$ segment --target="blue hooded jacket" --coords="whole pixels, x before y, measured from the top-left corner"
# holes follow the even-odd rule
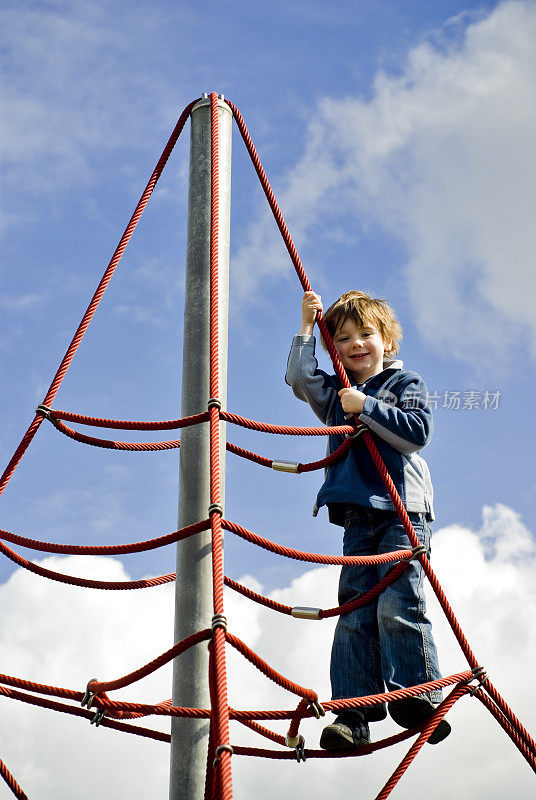
[[[407,511],[424,513],[433,520],[433,489],[427,464],[417,452],[429,442],[433,429],[433,420],[428,401],[427,387],[418,374],[404,369],[402,361],[384,361],[384,370],[358,385],[349,374],[351,385],[367,395],[359,420],[375,435],[376,444]],[[330,521],[342,525],[344,505],[353,504],[384,510],[395,510],[366,445],[358,438],[345,457],[329,467],[325,473],[325,480],[318,494],[313,514],[323,505],[328,505]],[[329,426],[348,424],[338,394],[341,387],[338,378],[319,369],[315,354],[315,336],[298,335],[294,337],[289,357],[285,379],[297,397],[308,403],[322,422]],[[343,435],[329,435],[328,454],[332,453],[345,440]]]

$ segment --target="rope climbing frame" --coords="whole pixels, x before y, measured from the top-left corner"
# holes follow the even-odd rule
[[[65,423],[120,430],[174,430],[209,422],[210,431],[210,503],[205,519],[149,541],[118,545],[64,545],[45,542],[0,530],[0,551],[17,565],[47,579],[102,590],[128,590],[148,588],[176,579],[174,573],[140,581],[110,582],[71,577],[36,565],[16,553],[5,542],[49,553],[97,555],[127,554],[152,550],[210,530],[212,542],[213,613],[212,626],[194,633],[126,676],[106,681],[90,680],[83,690],[49,686],[7,675],[0,675],[0,696],[91,720],[96,725],[169,743],[170,735],[127,722],[135,718],[160,716],[210,720],[205,795],[205,800],[233,800],[231,758],[238,756],[280,759],[340,758],[361,756],[415,737],[407,753],[377,794],[376,800],[387,798],[438,724],[459,699],[474,695],[503,729],[536,773],[536,744],[503,699],[476,658],[431,567],[370,432],[355,419],[354,424],[336,427],[295,427],[260,423],[224,410],[219,399],[218,260],[218,96],[210,94],[211,127],[210,346],[210,401],[205,412],[177,420],[140,422],[123,420],[107,420],[51,408],[54,398],[171,153],[197,100],[188,104],[179,119],[44,398],[0,480],[1,495],[45,418],[61,433],[83,444],[132,452],[157,451],[180,447],[180,440],[144,443],[128,443],[88,436]],[[467,670],[429,683],[371,696],[321,702],[316,692],[282,675],[230,631],[224,608],[224,585],[278,613],[313,620],[345,614],[370,601],[400,576],[412,558],[418,558],[468,664]],[[286,548],[223,517],[220,460],[220,421],[268,433],[298,436],[345,435],[344,443],[328,457],[309,464],[275,461],[227,443],[227,451],[266,467],[297,473],[320,469],[343,457],[351,446],[368,448],[413,549],[366,557],[335,557]],[[315,564],[393,564],[386,576],[373,590],[347,604],[329,609],[292,607],[280,604],[223,575],[222,530],[281,556]],[[450,691],[425,725],[352,750],[335,753],[307,748],[299,730],[302,719],[323,716],[325,712],[359,708],[418,695],[441,688]],[[173,707],[171,699],[152,704],[113,700],[108,693],[134,684],[202,642],[209,642],[209,666],[210,708]],[[297,705],[285,710],[233,709],[227,699],[226,646],[232,647],[271,681],[297,697]],[[239,109],[227,100],[304,292],[312,289]],[[262,748],[233,745],[230,740],[230,721],[238,722],[276,746]],[[350,385],[320,312],[317,321],[342,387]],[[23,799],[27,797],[1,760],[0,775],[16,797]],[[285,738],[259,722],[288,720],[289,727]]]

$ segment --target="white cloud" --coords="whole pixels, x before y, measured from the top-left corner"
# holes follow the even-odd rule
[[[81,689],[92,676],[106,679],[119,676],[148,661],[169,646],[173,624],[173,586],[128,593],[94,592],[52,584],[18,569],[0,589],[0,645],[3,672],[52,684]],[[530,693],[530,667],[536,659],[536,634],[531,621],[536,617],[536,593],[533,578],[536,561],[536,542],[512,509],[498,505],[484,508],[482,526],[477,532],[456,524],[436,532],[433,542],[433,565],[473,649],[493,681],[530,732],[536,728],[536,702]],[[1,756],[29,795],[48,800],[75,797],[85,800],[95,795],[142,798],[167,795],[168,747],[91,726],[86,722],[1,699],[0,710],[3,726],[11,734],[3,740]],[[533,797],[534,775],[487,711],[474,699],[462,699],[452,712],[453,735],[438,747],[426,747],[393,794],[403,800],[424,789],[440,800],[455,796],[461,800],[502,800],[510,795],[513,780],[518,800]],[[356,761],[310,761],[304,764],[235,758],[233,764],[235,796],[268,800],[282,792],[321,800],[328,784],[334,796],[349,794],[358,780],[360,797],[374,797],[408,748],[404,746]],[[231,629],[281,673],[329,697],[328,664],[333,621],[309,622],[285,618],[230,593],[225,602]],[[296,698],[268,683],[257,671],[229,648],[230,702],[237,707],[293,708]],[[273,592],[271,597],[286,604],[330,606],[336,602],[337,568],[308,569],[287,587]],[[41,562],[61,571],[119,580],[129,578],[121,564],[110,558],[52,557]],[[464,660],[434,601],[430,607],[444,675],[465,668]],[[170,668],[116,695],[130,699],[160,700],[170,695]],[[316,748],[322,723],[313,720],[302,724],[308,745]],[[232,741],[249,744],[255,739],[242,726],[232,725]],[[394,732],[395,726],[388,721],[373,726],[373,738]],[[245,576],[243,582],[261,591],[253,576]],[[285,724],[266,723],[284,732]]]
[[[37,307],[42,305],[47,299],[43,294],[39,294],[35,292],[28,292],[28,293],[17,295],[6,295],[0,300],[0,304],[6,311],[18,314],[25,312],[32,312]]]
[[[487,366],[488,352],[493,351],[494,365],[508,346],[495,335],[498,323],[507,324],[536,357],[536,331],[533,309],[535,232],[536,118],[534,100],[536,96],[536,4],[516,1],[500,3],[486,18],[468,24],[465,15],[452,20],[430,41],[411,49],[400,74],[377,73],[370,100],[348,96],[341,100],[325,98],[313,113],[301,161],[289,175],[287,188],[279,196],[298,245],[307,237],[317,236],[319,223],[346,208],[357,226],[378,225],[403,242],[407,252],[406,281],[421,335],[431,346],[469,364]],[[283,274],[288,271],[288,259],[274,249],[272,229],[262,220],[253,225],[249,240],[237,257],[240,279],[251,285],[251,275]]]

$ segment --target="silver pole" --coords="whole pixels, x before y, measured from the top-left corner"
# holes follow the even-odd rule
[[[186,276],[183,353],[181,417],[206,411],[209,394],[209,318],[210,274],[209,254],[211,201],[210,196],[211,137],[210,102],[205,96],[191,111],[191,127]],[[211,535],[209,530],[178,543],[175,621],[175,642],[211,625],[212,613]],[[219,373],[220,399],[225,409],[227,388],[227,350],[232,113],[220,94],[218,105],[219,131],[219,326],[220,356]],[[209,725],[208,720],[171,718],[170,800],[203,800]],[[209,423],[181,429],[179,492],[179,528],[208,517],[209,497]],[[208,645],[204,641],[175,659],[173,675],[173,704],[180,706],[209,708],[210,704],[208,684]],[[220,455],[222,482],[221,504],[224,504],[225,454],[225,431],[222,422]]]

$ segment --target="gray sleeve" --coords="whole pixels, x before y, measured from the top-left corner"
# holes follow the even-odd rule
[[[328,384],[328,375],[318,369],[318,363],[315,356],[315,336],[296,335],[293,340],[288,360],[285,378],[286,383],[290,385],[296,397],[308,403],[316,415],[323,423],[327,423],[331,415],[334,402],[337,397],[335,389]]]
[[[400,453],[407,456],[423,448],[430,440],[433,430],[433,418],[428,402],[428,394],[426,386],[421,379],[416,376],[403,390],[396,399],[396,403],[388,403],[376,397],[368,396],[365,401],[363,411],[359,416],[360,420],[385,441]]]

